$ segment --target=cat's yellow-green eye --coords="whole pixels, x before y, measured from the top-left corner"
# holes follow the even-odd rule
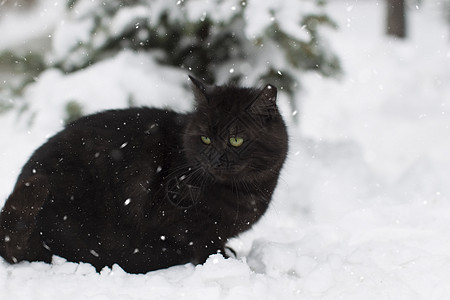
[[[231,137],[229,141],[232,146],[237,147],[241,146],[243,143],[244,139],[240,137]]]
[[[208,145],[211,144],[211,139],[209,137],[205,136],[201,136],[201,140],[204,144]]]

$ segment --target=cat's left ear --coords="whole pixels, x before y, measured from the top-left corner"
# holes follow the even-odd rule
[[[210,87],[194,77],[189,75],[189,79],[191,80],[192,84],[192,88],[196,102],[199,103],[208,103],[208,98],[207,94]]]

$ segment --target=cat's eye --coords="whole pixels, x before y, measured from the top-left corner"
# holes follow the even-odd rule
[[[232,146],[237,147],[241,146],[243,143],[244,139],[240,137],[231,137],[229,141]]]
[[[209,137],[205,136],[201,136],[201,140],[204,144],[208,145],[211,144],[211,139]]]

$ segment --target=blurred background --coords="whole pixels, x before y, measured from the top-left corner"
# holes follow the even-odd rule
[[[271,82],[279,87],[289,98],[292,111],[297,110],[295,96],[301,88],[301,73],[311,71],[326,76],[337,76],[341,71],[339,59],[320,32],[325,29],[336,29],[336,23],[326,14],[323,1],[285,1],[278,3],[267,1],[249,2],[237,0],[213,1],[114,0],[105,2],[85,0],[61,1],[7,1],[1,3],[1,21],[2,43],[0,47],[2,90],[1,106],[3,111],[14,107],[26,105],[9,99],[23,96],[25,89],[49,72],[56,72],[63,76],[77,74],[113,58],[140,55],[155,63],[155,67],[151,72],[164,76],[164,66],[179,70],[186,74],[192,74],[211,83],[234,82],[249,85],[261,85],[265,82]],[[84,99],[74,96],[59,99],[66,104],[64,120],[70,120],[80,115],[84,110]],[[126,91],[127,102],[131,104],[150,103],[134,90]],[[127,78],[125,69],[122,77]]]
[[[157,79],[164,78],[168,69],[175,73],[192,74],[211,83],[233,82],[253,86],[270,82],[278,86],[287,100],[290,112],[294,116],[300,114],[299,92],[308,88],[301,83],[305,73],[314,73],[320,76],[336,78],[347,75],[334,46],[328,41],[341,29],[336,20],[336,16],[323,0],[287,0],[275,2],[265,1],[225,0],[198,1],[128,0],[95,1],[83,0],[52,1],[28,0],[1,0],[0,5],[0,113],[13,109],[20,111],[28,110],[32,97],[26,95],[27,91],[48,76],[66,77],[90,73],[89,69],[93,69],[102,64],[112,64],[111,60],[134,60],[138,57],[155,64],[148,70],[143,70],[143,74],[136,74],[144,85],[157,85],[151,76],[158,73]],[[421,0],[386,0],[380,3],[376,1],[379,29],[396,40],[409,39],[414,33],[407,21],[410,14],[415,14],[423,4]],[[102,102],[101,99],[67,90],[64,95],[59,95],[57,113],[65,123],[93,110],[85,102]],[[155,104],[148,100],[161,92],[157,89],[135,88],[122,91],[124,99],[116,99],[122,105]],[[450,28],[449,0],[431,2],[440,13],[435,16],[440,19],[442,27]],[[350,14],[354,6],[363,1],[333,0],[332,4],[341,2]],[[132,67],[120,68],[121,78],[117,78],[124,85],[131,80],[127,69],[137,69]],[[108,82],[107,74],[99,74],[97,81]],[[54,82],[54,89],[59,89],[62,82]],[[107,90],[98,93],[108,96]]]

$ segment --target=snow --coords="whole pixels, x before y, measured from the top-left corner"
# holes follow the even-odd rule
[[[65,76],[61,71],[53,69],[43,72],[35,84],[25,91],[25,96],[30,102],[29,110],[24,113],[26,116],[23,120],[32,118],[34,126],[29,130],[47,130],[46,135],[58,129],[54,124],[58,124],[62,128],[66,103],[73,100],[81,104],[83,111],[90,113],[107,108],[119,108],[126,107],[130,102],[134,105],[176,106],[177,110],[188,110],[191,106],[190,98],[183,101],[179,99],[187,98],[183,86],[188,84],[187,76],[181,72],[168,67],[161,68],[151,57],[142,53],[135,53],[124,51],[110,59],[100,62],[81,72],[76,72]],[[49,107],[53,108],[54,114],[47,115],[38,112],[44,111]],[[15,100],[20,103],[20,98]]]
[[[90,33],[93,29],[94,25],[94,20],[90,19],[85,19],[81,21],[76,21],[71,20],[61,21],[61,24],[56,29],[53,35],[52,41],[54,59],[58,60],[63,60],[69,53],[74,51],[82,45],[89,42],[89,37]]]
[[[249,1],[246,5],[247,7],[245,11],[246,25],[246,35],[252,39],[255,39],[263,36],[265,31],[275,22],[278,24],[283,31],[301,41],[309,42],[311,38],[309,33],[302,26],[302,17],[306,15],[313,15],[320,14],[321,12],[313,1],[306,0],[302,1],[290,0],[284,0],[280,1],[267,1],[263,2]]]
[[[113,36],[119,36],[123,35],[124,31],[128,30],[131,26],[139,26],[139,20],[145,20],[149,14],[148,8],[144,6],[138,6],[134,7],[125,7],[118,11],[117,15],[115,15],[111,22],[109,30],[115,35]]]
[[[30,42],[36,39],[40,39],[44,36],[47,37],[52,31],[54,27],[60,20],[62,15],[64,15],[64,7],[65,3],[61,3],[61,1],[52,1],[51,5],[37,2],[37,7],[33,10],[29,11],[25,10],[11,10],[3,9],[2,6],[5,5],[5,1],[0,1],[0,28],[1,36],[0,51],[14,47],[20,49],[26,45],[29,46]]]
[[[238,257],[229,259],[213,254],[204,265],[193,266],[189,264],[139,275],[127,274],[117,266],[98,273],[88,264],[73,264],[55,256],[53,265],[38,262],[9,265],[0,259],[0,299],[327,299],[448,299],[450,295],[448,280],[450,276],[450,154],[450,36],[438,2],[423,2],[420,8],[409,10],[409,40],[401,41],[385,37],[383,28],[384,6],[375,1],[333,1],[325,8],[340,26],[339,32],[327,32],[332,46],[340,56],[345,72],[339,80],[324,79],[316,74],[304,74],[302,80],[304,91],[300,96],[299,125],[290,122],[290,153],[269,211],[253,229],[230,242]],[[109,108],[126,107],[131,97],[136,105],[168,106],[180,110],[189,109],[193,100],[183,87],[189,85],[185,72],[157,65],[153,58],[141,53],[124,52],[69,76],[55,70],[45,71],[24,93],[31,107],[21,115],[10,113],[0,115],[0,199],[6,199],[22,166],[36,147],[61,128],[64,115],[64,101],[77,100],[87,113]],[[20,105],[21,99],[12,99],[15,105]],[[41,27],[40,18],[32,20]],[[27,124],[32,117],[33,127]]]
[[[218,2],[207,0],[203,0],[201,1],[184,1],[182,5],[185,6],[185,12],[189,20],[203,20],[207,17],[211,19],[212,21],[220,23],[224,23],[231,19],[234,15],[234,11],[240,9],[241,1],[237,0],[226,0]]]

